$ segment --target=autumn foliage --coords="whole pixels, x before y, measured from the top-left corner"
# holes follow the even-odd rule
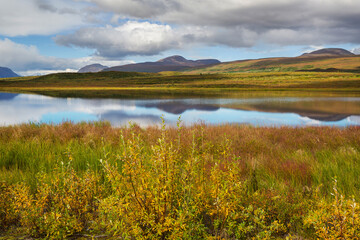
[[[360,127],[346,128],[257,128],[231,125],[211,126],[200,124],[190,127],[182,127],[180,121],[177,128],[157,127],[142,129],[135,125],[125,128],[115,129],[104,123],[78,124],[65,123],[60,126],[31,124],[0,128],[0,180],[0,231],[5,236],[13,236],[58,239],[67,238],[94,237],[136,239],[259,239],[289,238],[354,239],[360,234],[360,215],[357,179],[360,167],[358,161],[360,154]]]

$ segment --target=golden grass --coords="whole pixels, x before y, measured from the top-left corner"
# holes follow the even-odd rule
[[[128,128],[113,128],[105,123],[48,125],[26,124],[0,128],[0,228],[5,238],[12,236],[20,238],[35,237],[57,239],[68,237],[92,237],[148,239],[262,239],[285,238],[291,236],[306,238],[352,239],[360,234],[359,183],[360,127],[341,128],[319,127],[294,128],[286,127],[277,128],[267,127],[260,128],[233,125],[211,126],[200,124],[189,127],[181,127],[180,121],[178,128],[154,127],[143,129],[135,125]]]
[[[360,57],[355,56],[353,57],[347,57],[321,58],[310,58],[306,57],[290,58],[268,58],[264,59],[244,60],[225,63],[209,67],[186,71],[186,73],[192,74],[207,73],[241,72],[258,71],[264,71],[277,72],[286,71],[293,72],[299,70],[309,70],[320,69],[325,70],[330,68],[334,69],[343,70],[348,70],[355,71],[359,72],[360,68]]]

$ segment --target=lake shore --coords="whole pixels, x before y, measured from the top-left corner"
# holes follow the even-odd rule
[[[212,74],[192,74],[164,73],[160,74],[140,73],[108,72],[101,72],[99,73],[64,73],[54,74],[37,77],[9,78],[0,80],[0,91],[24,92],[50,92],[77,91],[81,90],[86,91],[123,91],[127,90],[152,91],[179,93],[191,92],[203,94],[209,92],[210,94],[225,91],[303,91],[318,92],[327,91],[350,92],[360,93],[360,76],[358,73],[316,72],[286,72],[252,73]]]

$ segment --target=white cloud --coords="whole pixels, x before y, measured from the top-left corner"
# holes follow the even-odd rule
[[[58,44],[66,46],[76,46],[85,48],[96,49],[96,55],[111,58],[123,57],[130,55],[155,55],[167,50],[185,48],[197,44],[214,45],[218,44],[236,47],[245,47],[252,46],[256,41],[257,33],[244,28],[238,27],[230,29],[214,27],[187,26],[174,28],[169,25],[146,22],[129,21],[117,27],[109,26],[103,27],[83,28],[70,35],[59,35],[54,39]]]
[[[18,44],[8,39],[0,40],[0,66],[4,66],[12,68],[14,70],[20,71],[31,68],[30,69],[35,67],[44,68],[49,65],[49,61],[53,62],[54,58],[47,57],[41,56],[38,50],[35,46],[29,46],[21,44]]]
[[[350,51],[355,54],[360,55],[360,46],[359,48],[355,48]]]
[[[305,48],[304,49],[302,52],[304,55],[304,53],[308,53],[318,50],[325,48],[323,45],[311,45]]]
[[[76,72],[79,70],[77,69],[66,69],[48,70],[40,70],[34,69],[36,70],[30,70],[22,71],[18,72],[19,75],[24,76],[37,76],[50,74],[62,72]]]
[[[24,36],[34,34],[45,35],[54,34],[64,30],[72,29],[84,25],[81,8],[79,3],[75,3],[70,0],[10,0],[0,0],[0,35],[9,36]]]
[[[6,67],[10,68],[19,74],[24,76],[31,75],[39,75],[52,73],[57,72],[67,72],[76,71],[82,67],[89,64],[98,63],[108,66],[113,66],[126,64],[134,62],[126,60],[122,61],[117,60],[113,61],[101,57],[93,56],[81,58],[69,59],[60,58],[43,56],[39,53],[38,49],[34,46],[29,46],[21,44],[18,44],[8,39],[0,40],[0,66]]]
[[[55,41],[59,44],[69,46],[73,45],[88,48],[97,49],[96,54],[100,56],[112,57],[116,57],[130,55],[152,55],[165,50],[180,47],[181,42],[177,40],[182,36],[177,36],[173,29],[168,25],[160,25],[147,22],[140,22],[130,21],[118,27],[107,26],[105,27],[97,27],[80,29],[73,34],[64,36],[56,36]]]

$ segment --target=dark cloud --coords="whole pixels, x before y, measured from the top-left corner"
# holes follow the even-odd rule
[[[216,0],[111,0],[105,1],[101,0],[87,0],[96,4],[105,10],[124,16],[145,19],[157,20],[168,23],[173,23],[179,25],[185,25],[207,27],[215,27],[234,30],[234,38],[237,38],[238,29],[254,32],[260,36],[282,31],[282,33],[286,32],[298,34],[302,40],[302,35],[309,35],[316,34],[310,41],[317,41],[313,44],[326,43],[359,43],[360,1],[356,0],[339,1],[329,0],[244,0],[240,1],[236,0],[224,0],[220,2]],[[284,43],[283,36],[279,36],[277,42],[272,35],[271,38],[272,42]],[[302,41],[294,41],[290,39],[290,44]],[[304,44],[309,43],[306,36]],[[229,42],[233,43],[234,39]]]
[[[59,10],[56,7],[49,3],[51,2],[44,0],[36,0],[35,2],[38,8],[42,10],[53,12],[57,12]]]
[[[48,11],[53,13],[64,14],[78,14],[78,11],[74,9],[66,7],[62,8],[58,8],[48,0],[36,0],[35,3],[37,7],[41,10]]]
[[[185,24],[223,26],[235,26],[239,25],[252,27],[267,28],[280,28],[312,26],[318,20],[325,20],[332,19],[336,21],[342,21],[342,18],[358,18],[360,11],[360,2],[356,0],[339,1],[329,0],[274,0],[270,1],[266,0],[223,0],[220,5],[218,0],[127,0],[89,0],[106,10],[127,16],[146,19],[151,18],[158,19],[179,24]]]

